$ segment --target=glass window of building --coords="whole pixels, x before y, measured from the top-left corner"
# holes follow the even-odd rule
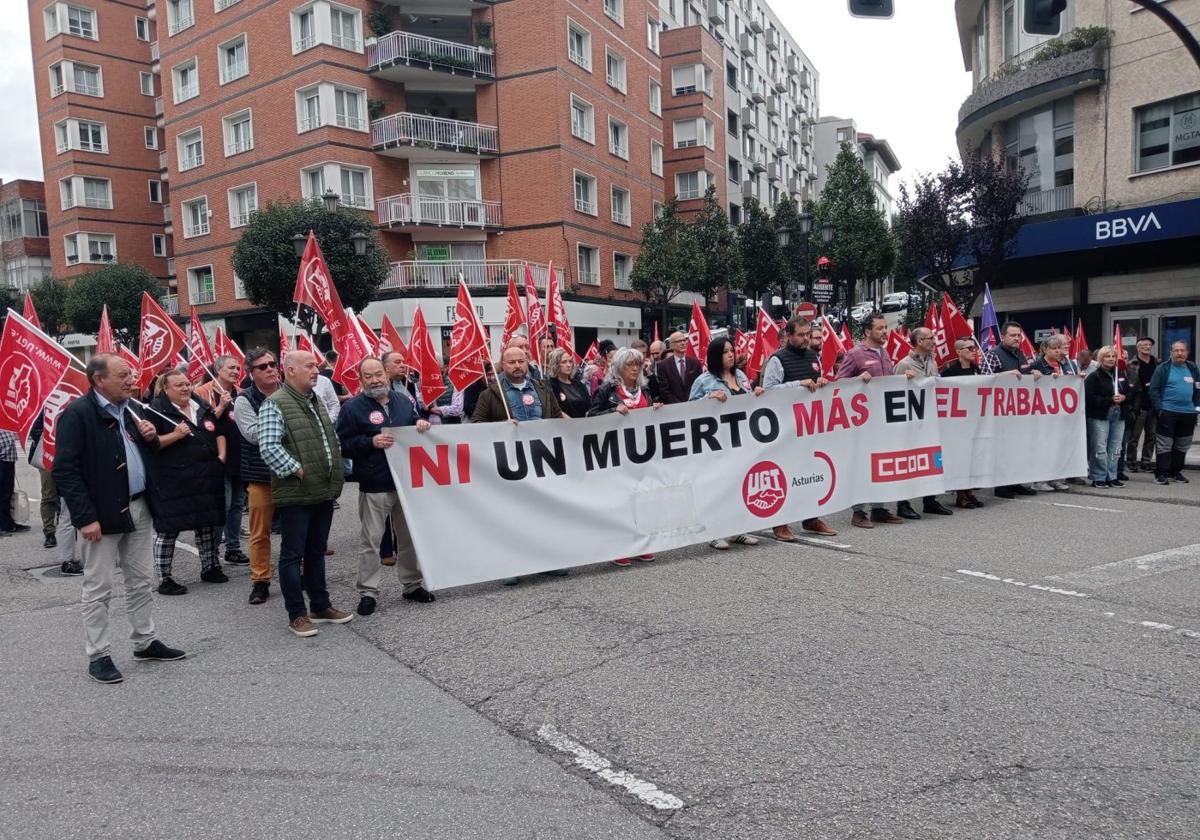
[[[1136,109],[1135,114],[1135,152],[1134,171],[1143,172],[1200,161],[1200,92]]]
[[[1073,98],[1066,98],[1008,121],[1005,126],[1005,160],[1010,171],[1020,170],[1028,176],[1027,191],[1031,193],[1045,191],[1073,185]]]

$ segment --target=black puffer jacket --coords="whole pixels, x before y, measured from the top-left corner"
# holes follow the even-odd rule
[[[169,422],[151,413],[146,417],[154,423],[160,437],[172,432],[177,422],[187,422],[193,433],[170,445],[160,447],[149,465],[154,478],[152,510],[155,528],[159,533],[186,531],[205,526],[223,524],[225,520],[224,485],[224,466],[218,457],[217,441],[218,435],[217,421],[210,405],[197,398],[196,424],[192,424],[163,394],[152,403],[154,409],[173,421]]]
[[[1123,372],[1118,372],[1115,367],[1110,371],[1102,366],[1085,378],[1084,385],[1085,413],[1087,418],[1101,420],[1107,419],[1108,411],[1114,404],[1114,376],[1116,376],[1118,392],[1128,398],[1129,388],[1127,380]],[[1120,405],[1122,419],[1127,415],[1128,400]]]

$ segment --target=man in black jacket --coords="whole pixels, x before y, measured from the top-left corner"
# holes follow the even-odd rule
[[[1015,373],[1018,377],[1027,373],[1031,374],[1035,381],[1041,378],[1040,372],[1032,368],[1032,360],[1027,358],[1021,349],[1021,345],[1024,335],[1022,326],[1016,322],[1007,321],[1000,328],[1000,344],[989,349],[983,356],[980,373],[987,375],[1005,373]],[[1017,495],[1036,495],[1037,491],[1024,485],[996,486],[995,495],[1000,498],[1012,499]]]
[[[182,659],[186,654],[157,640],[152,617],[152,546],[154,534],[147,492],[150,475],[146,462],[158,444],[154,426],[134,413],[129,400],[132,389],[132,373],[127,363],[114,354],[97,354],[85,368],[92,389],[65,409],[58,424],[56,455],[51,473],[81,538],[84,569],[82,599],[90,678],[103,683],[120,683],[123,678],[111,659],[107,612],[116,568],[122,570],[135,661],[162,661]]]
[[[363,391],[343,405],[336,425],[343,455],[352,459],[351,480],[358,481],[360,490],[358,511],[361,524],[361,536],[356,588],[360,595],[357,613],[366,617],[374,612],[379,594],[382,570],[379,551],[380,541],[390,521],[394,537],[395,563],[405,599],[423,603],[435,601],[434,595],[426,590],[389,466],[385,451],[396,443],[394,437],[383,432],[385,428],[415,426],[422,433],[432,427],[428,421],[419,418],[413,403],[402,394],[391,389],[387,372],[379,358],[368,357],[359,364],[358,372]]]

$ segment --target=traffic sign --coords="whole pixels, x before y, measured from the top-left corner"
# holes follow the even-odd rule
[[[794,315],[810,320],[816,317],[817,313],[817,305],[807,302],[800,302],[795,308]]]
[[[835,287],[833,282],[824,278],[816,280],[812,285],[811,296],[814,302],[818,304],[825,305],[832,303],[835,295]]]

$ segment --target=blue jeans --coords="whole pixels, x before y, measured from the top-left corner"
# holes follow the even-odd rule
[[[281,543],[278,568],[279,581],[290,620],[311,612],[315,613],[328,609],[331,605],[325,577],[325,552],[333,514],[332,501],[328,501],[313,505],[293,505],[275,508],[281,523]],[[305,592],[311,609],[305,607]]]
[[[1113,481],[1117,479],[1119,462],[1122,452],[1124,424],[1119,407],[1111,406],[1105,419],[1088,418],[1087,422],[1090,444],[1090,480],[1097,482]]]
[[[240,551],[240,534],[243,508],[246,501],[246,484],[239,479],[225,478],[225,497],[227,513],[224,528],[224,539],[227,552],[229,549]]]

